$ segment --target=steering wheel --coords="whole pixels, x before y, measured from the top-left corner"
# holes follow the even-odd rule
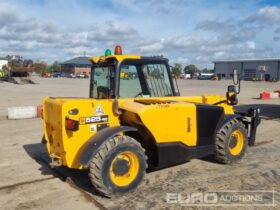
[[[143,95],[143,92],[140,92],[133,97],[136,98],[141,95]]]

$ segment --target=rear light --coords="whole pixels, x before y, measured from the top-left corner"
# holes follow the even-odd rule
[[[66,130],[75,131],[77,131],[79,128],[79,122],[74,120],[68,119],[67,118],[65,124]]]
[[[43,118],[43,105],[38,105],[37,108],[37,117],[44,119]]]

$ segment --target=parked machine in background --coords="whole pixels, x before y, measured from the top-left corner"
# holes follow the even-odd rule
[[[28,79],[29,74],[33,72],[34,68],[33,67],[33,61],[31,60],[22,60],[22,58],[18,56],[13,57],[11,56],[7,56],[8,60],[8,64],[2,67],[3,77],[1,78],[5,81],[6,81],[17,84],[34,83],[29,77]]]
[[[198,80],[211,80],[213,78],[214,74],[212,73],[199,73],[197,77]]]

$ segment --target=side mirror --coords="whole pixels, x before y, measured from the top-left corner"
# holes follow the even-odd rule
[[[236,94],[239,94],[240,92],[240,78],[238,72],[237,68],[236,70],[235,68],[233,71],[233,83],[236,87],[238,84],[238,91],[236,91]]]
[[[229,85],[228,88],[228,90],[226,94],[227,102],[228,105],[234,105],[238,104],[237,93],[236,94],[236,89],[234,85]]]
[[[234,85],[238,85],[240,81],[239,80],[239,75],[237,69],[234,69],[233,72],[233,83]]]

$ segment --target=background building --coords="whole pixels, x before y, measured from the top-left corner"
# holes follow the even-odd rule
[[[232,75],[233,69],[237,69],[243,80],[263,80],[270,81],[275,80],[279,81],[280,79],[280,59],[253,59],[251,60],[229,60],[217,61],[213,61],[214,65],[214,71],[217,76],[222,79],[231,79]]]
[[[61,64],[61,71],[62,75],[68,75],[72,73],[83,73],[88,75],[88,76],[90,75],[91,67],[90,57],[77,57],[70,60],[66,61],[62,63]]]

